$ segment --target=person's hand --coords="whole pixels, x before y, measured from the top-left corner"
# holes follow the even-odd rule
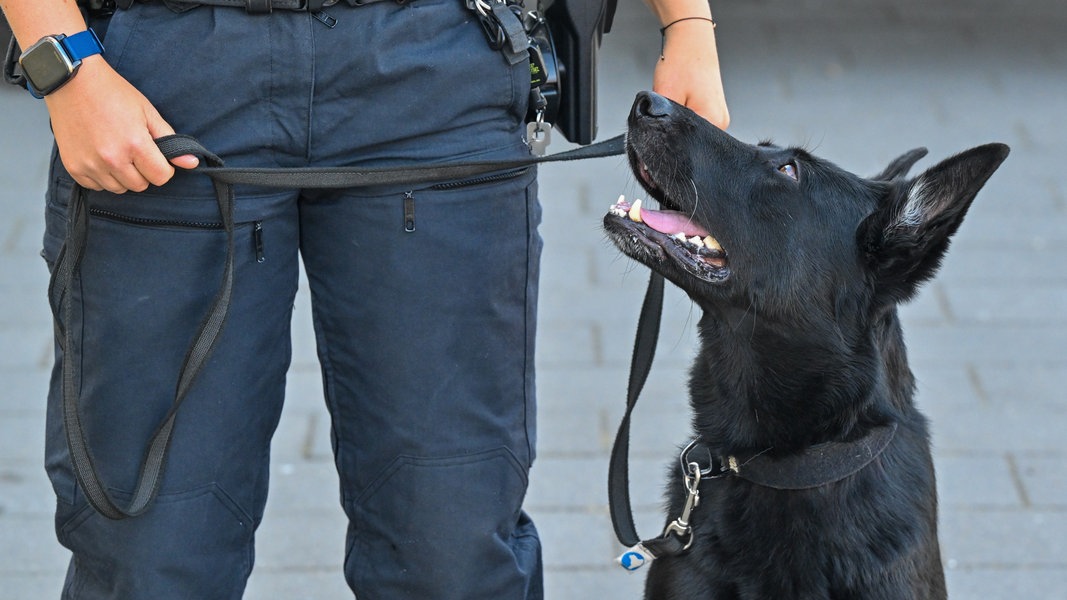
[[[690,19],[674,23],[665,30],[662,56],[655,69],[653,79],[653,91],[684,105],[722,129],[727,129],[730,119],[720,73],[713,24],[705,19]]]
[[[117,73],[98,55],[86,59],[74,78],[64,86],[46,97],[54,135],[63,165],[77,183],[89,189],[123,193],[127,191],[144,191],[150,185],[164,185],[174,174],[174,166],[190,169],[198,165],[198,159],[190,155],[178,157],[168,162],[154,142],[154,138],[175,133],[173,129],[142,94]]]

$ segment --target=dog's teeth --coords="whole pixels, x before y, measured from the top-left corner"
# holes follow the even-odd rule
[[[687,242],[688,240],[684,232],[679,232],[671,236],[681,242]]]
[[[710,235],[709,235],[702,239],[703,245],[709,249],[714,250],[722,250],[722,247],[716,239]]]
[[[641,199],[635,199],[633,203],[628,212],[628,215],[631,220],[635,222],[642,223],[641,212]]]
[[[698,247],[699,248],[704,247],[704,241],[697,236],[693,236],[693,237],[688,239],[688,242]]]

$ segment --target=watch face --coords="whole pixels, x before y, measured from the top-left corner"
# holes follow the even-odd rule
[[[38,42],[23,54],[20,61],[23,71],[33,88],[41,95],[45,95],[53,91],[69,80],[73,72],[74,67],[56,39],[48,37]]]

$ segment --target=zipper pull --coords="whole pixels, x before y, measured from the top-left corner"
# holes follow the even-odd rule
[[[252,235],[257,262],[261,263],[265,262],[264,246],[262,234],[262,222],[258,221],[254,223]]]
[[[311,16],[332,30],[337,24],[337,19],[333,17],[324,11],[321,10],[316,12],[311,13]]]
[[[403,205],[404,217],[404,231],[410,233],[415,231],[415,201],[412,190],[404,193]]]

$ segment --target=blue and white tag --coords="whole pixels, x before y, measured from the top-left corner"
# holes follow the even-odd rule
[[[650,552],[640,543],[638,543],[626,551],[614,560],[627,571],[636,571],[648,563],[654,560],[655,556]]]

